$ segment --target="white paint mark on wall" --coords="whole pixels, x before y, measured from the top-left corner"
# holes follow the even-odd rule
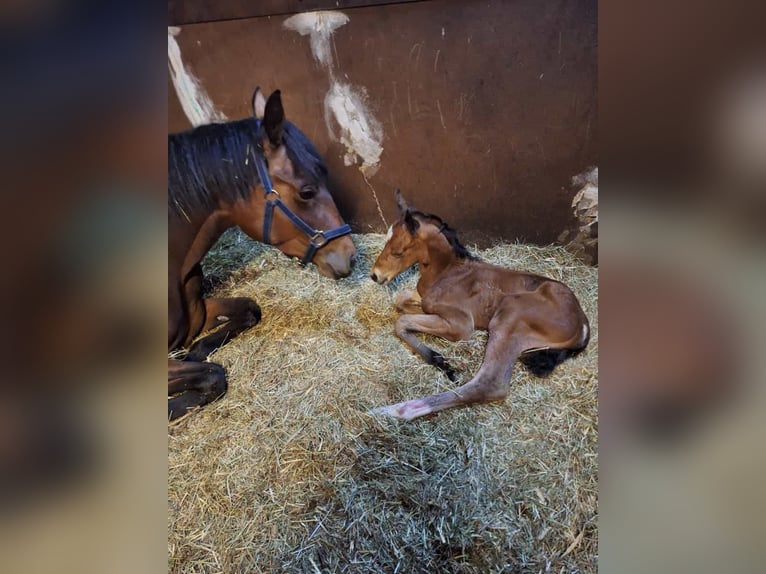
[[[338,82],[333,82],[325,98],[325,119],[330,135],[345,146],[346,150],[344,161],[345,165],[361,164],[359,169],[368,177],[373,175],[379,167],[383,147],[381,143],[383,135],[380,124],[369,111],[365,103],[365,96],[364,92],[349,85]],[[338,126],[338,132],[334,128],[334,124]]]
[[[312,53],[316,61],[327,70],[331,87],[325,97],[325,122],[331,138],[341,143],[346,149],[343,162],[347,165],[358,165],[365,178],[370,177],[378,170],[383,149],[383,131],[381,125],[370,111],[364,90],[337,80],[333,71],[332,36],[337,29],[349,22],[349,18],[344,13],[336,11],[317,11],[294,15],[284,21],[283,26],[304,36],[309,35]]]
[[[335,30],[348,22],[349,18],[344,13],[336,11],[316,11],[314,12],[302,13],[292,16],[284,21],[283,26],[298,33],[303,36],[309,35],[312,54],[319,64],[330,69],[333,62],[331,46],[331,37]]]
[[[201,83],[185,66],[182,59],[180,49],[175,37],[180,33],[181,29],[177,27],[168,27],[168,64],[173,84],[180,103],[185,114],[193,126],[217,122],[227,121],[227,116],[217,109]]]
[[[598,186],[598,167],[596,166],[585,170],[581,173],[576,175],[571,178],[572,186],[575,187],[581,187],[587,184],[591,184],[597,188]]]

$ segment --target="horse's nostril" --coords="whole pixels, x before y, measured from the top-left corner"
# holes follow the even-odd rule
[[[371,273],[370,277],[373,281],[377,282],[378,280],[377,276],[374,272],[372,273]]]

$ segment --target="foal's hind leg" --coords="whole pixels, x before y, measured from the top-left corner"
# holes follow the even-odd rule
[[[414,333],[418,332],[436,335],[452,341],[468,339],[473,331],[473,323],[468,316],[462,317],[458,316],[453,320],[449,321],[441,316],[433,314],[418,314],[412,315],[404,314],[397,319],[395,330],[396,334],[428,363],[435,366],[444,372],[451,381],[455,381],[455,372],[445,360],[441,354],[435,351],[420,341]]]
[[[224,394],[227,389],[226,376],[223,367],[215,363],[168,360],[168,416],[170,421],[182,416],[190,410],[212,402]]]
[[[261,320],[261,312],[259,307],[252,299],[241,297],[236,298],[213,298],[205,299],[206,319],[202,332],[221,326],[220,329],[202,338],[191,345],[187,358],[190,361],[205,361],[208,355],[228,341],[247,329],[256,325]]]
[[[508,393],[513,365],[524,343],[514,339],[512,329],[491,331],[482,365],[477,374],[467,383],[453,390],[421,398],[374,409],[372,413],[386,415],[406,420],[410,420],[450,408],[484,402],[502,400]]]

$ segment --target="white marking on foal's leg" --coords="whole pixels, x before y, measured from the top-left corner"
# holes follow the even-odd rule
[[[375,414],[389,416],[409,421],[429,414],[434,410],[424,401],[419,399],[417,400],[412,400],[386,406],[376,408],[371,410],[369,414]]]

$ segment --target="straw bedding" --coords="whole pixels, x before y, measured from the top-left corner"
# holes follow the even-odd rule
[[[505,244],[476,252],[485,261],[537,272],[565,282],[574,290],[591,322],[592,341],[584,353],[561,364],[547,380],[534,377],[519,363],[514,371],[510,394],[504,402],[447,411],[431,418],[408,423],[366,414],[373,407],[431,394],[466,382],[480,366],[487,334],[479,333],[469,342],[451,343],[427,336],[427,340],[450,361],[460,377],[455,384],[414,355],[393,334],[395,294],[403,287],[413,288],[418,276],[413,269],[385,289],[368,280],[370,267],[385,241],[381,234],[356,235],[359,259],[352,276],[336,282],[320,276],[313,267],[304,269],[274,249],[257,244],[235,230],[227,233],[203,263],[216,296],[253,296],[262,307],[263,322],[210,356],[228,370],[230,391],[221,399],[169,428],[169,572],[384,572],[388,573],[595,572],[597,568],[597,272],[560,248]]]

